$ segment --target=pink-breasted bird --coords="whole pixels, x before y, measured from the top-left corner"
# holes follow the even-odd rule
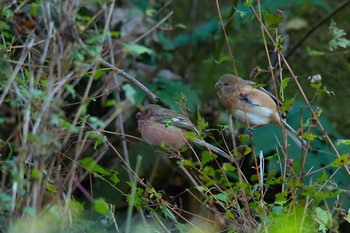
[[[142,137],[147,143],[152,145],[159,146],[164,143],[166,145],[172,148],[172,149],[179,150],[189,143],[193,142],[197,145],[204,147],[216,154],[220,155],[232,162],[234,161],[232,157],[228,154],[222,150],[208,143],[201,139],[197,138],[191,139],[186,136],[186,131],[191,131],[196,132],[195,128],[191,121],[184,115],[172,110],[164,108],[158,105],[150,104],[143,110],[137,114],[138,122],[138,128],[140,132]]]

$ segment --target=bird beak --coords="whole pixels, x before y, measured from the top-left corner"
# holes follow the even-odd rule
[[[141,112],[139,112],[135,115],[137,120],[138,118],[139,120],[139,118],[141,114]]]
[[[215,83],[214,87],[217,89],[219,89],[219,82]]]

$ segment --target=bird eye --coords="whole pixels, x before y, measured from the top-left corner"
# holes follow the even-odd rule
[[[230,83],[226,82],[225,81],[224,86],[229,86],[229,84]]]

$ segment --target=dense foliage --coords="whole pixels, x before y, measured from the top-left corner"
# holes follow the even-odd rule
[[[327,0],[259,1],[207,1],[139,0],[119,1],[111,0],[69,1],[55,0],[12,1],[0,1],[0,195],[1,231],[8,232],[276,232],[333,232],[345,232],[350,226],[350,176],[349,137],[350,115],[349,38],[350,26],[347,19],[350,12],[350,1],[339,2]],[[230,120],[229,113],[219,104],[214,85],[223,73],[233,73],[261,84],[285,103],[280,110],[287,115],[286,119],[312,146],[305,151],[286,139],[280,128],[273,126],[263,126],[250,133],[245,130],[245,124]],[[189,146],[180,151],[147,145],[139,136],[135,114],[146,105],[157,101],[161,105],[188,115],[206,141],[229,152],[237,162],[232,163],[203,149]],[[268,72],[252,72],[257,65]]]

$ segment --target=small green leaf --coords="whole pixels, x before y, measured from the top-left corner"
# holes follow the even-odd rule
[[[187,29],[187,26],[185,24],[179,23],[175,25],[177,26],[176,27],[183,29]]]
[[[281,88],[280,86],[281,90],[285,90],[285,89],[288,85],[290,80],[292,79],[288,77],[289,78],[284,78],[281,83]]]
[[[203,130],[207,129],[208,125],[208,121],[207,123],[203,117],[202,119],[202,115],[201,117],[199,110],[197,116],[197,128],[199,132],[202,132]]]
[[[252,148],[248,146],[244,146],[241,150],[238,151],[243,155],[246,155],[252,152]]]
[[[252,7],[251,6],[253,2],[253,0],[248,0],[244,2],[244,6],[248,7]]]
[[[238,138],[240,142],[244,142],[249,140],[251,138],[246,134],[242,134],[238,135]]]
[[[224,163],[223,165],[223,169],[226,173],[229,172],[234,172],[236,169],[232,164],[228,163]]]
[[[193,141],[196,137],[197,136],[196,132],[192,131],[185,131],[185,134],[187,138],[189,138],[190,141]]]
[[[265,11],[266,12],[263,12],[264,17],[266,26],[269,27],[277,28],[279,26],[283,19],[283,16],[281,12],[270,13]]]
[[[278,193],[274,196],[276,197],[275,204],[280,205],[282,205],[286,203],[287,201],[288,192],[286,189],[284,192]]]
[[[252,87],[256,89],[261,87],[265,87],[267,85],[263,84],[253,84]]]
[[[226,61],[230,61],[230,57],[226,55],[227,56],[224,56],[220,58],[218,59],[220,60],[215,60],[216,65],[217,64],[220,64]]]
[[[281,109],[282,113],[287,112],[285,111],[289,111],[288,110],[295,101],[296,96],[293,96],[295,97],[286,100],[283,105]]]
[[[350,154],[345,154],[340,157],[334,160],[330,165],[336,167],[338,167],[348,165],[350,164]]]
[[[218,156],[214,154],[212,154],[208,151],[204,151],[201,156],[202,157],[201,160],[201,164],[202,168],[203,166],[217,158]]]
[[[180,162],[183,166],[188,167],[195,167],[195,163],[189,160],[185,159],[186,160],[181,160],[181,162]]]
[[[350,145],[350,140],[348,139],[338,139],[336,142],[337,145],[343,144],[346,145]]]
[[[111,182],[112,181],[114,185],[118,184],[120,181],[119,176],[118,178],[119,173],[117,171],[113,171],[111,176],[110,177]]]
[[[147,54],[151,55],[155,52],[152,49],[148,48],[145,46],[137,44],[130,45],[126,44],[124,44],[124,51],[132,55],[136,55]]]
[[[328,176],[325,169],[323,169],[322,172],[321,177],[317,178],[317,180],[315,180],[319,183],[322,183],[328,180]]]
[[[112,107],[116,106],[116,101],[114,99],[110,99],[106,101],[104,105],[104,107]]]
[[[216,174],[216,172],[213,167],[207,166],[205,166],[203,170],[203,174],[209,177],[214,177]]]
[[[92,116],[89,116],[88,120],[92,127],[95,128],[101,128],[99,127],[104,126],[105,122],[96,117]]]
[[[322,82],[319,82],[315,83],[310,83],[310,87],[315,88],[313,89],[318,89],[322,86]]]
[[[125,93],[126,99],[130,100],[131,103],[134,104],[136,103],[135,96],[137,92],[136,91],[134,87],[133,87],[128,83],[124,85],[123,85],[122,89],[123,89]]]
[[[203,186],[195,186],[196,189],[201,192],[206,192],[207,191],[207,187]]]
[[[324,56],[325,54],[326,53],[321,51],[315,50],[310,49],[312,48],[307,47],[307,54],[310,56]]]
[[[71,95],[74,100],[76,96],[76,94],[75,90],[73,86],[69,84],[65,84],[65,88]]]
[[[161,199],[162,198],[162,194],[158,192],[155,192],[157,191],[153,188],[146,188],[146,193],[147,191],[150,195],[154,195],[157,199]]]
[[[88,171],[91,173],[97,173],[103,175],[108,175],[111,173],[105,169],[101,166],[97,164],[97,162],[93,159],[89,157],[87,157],[80,160],[80,164]]]
[[[214,195],[216,199],[217,199],[223,202],[227,205],[228,205],[229,199],[226,194],[227,193],[218,193],[220,194],[216,194]]]
[[[317,135],[306,133],[304,133],[303,136],[306,140],[310,140],[311,141],[316,139],[317,137]]]
[[[110,213],[108,205],[104,199],[103,198],[99,198],[95,200],[94,201],[94,208],[97,213],[104,215],[109,215]]]
[[[338,47],[345,48],[349,47],[350,45],[350,40],[344,37],[348,34],[344,31],[345,30],[336,27],[336,24],[333,20],[329,28],[329,33],[332,38],[329,42],[329,50],[332,51],[336,50]]]
[[[321,232],[327,232],[329,223],[332,219],[329,212],[319,207],[316,207],[315,211],[316,215],[315,221],[319,224],[318,231]]]
[[[40,171],[36,169],[32,169],[31,172],[31,174],[32,178],[37,179],[41,178],[42,175]]]
[[[58,192],[57,191],[57,189],[55,185],[48,183],[46,183],[46,188],[49,192],[54,193]]]

